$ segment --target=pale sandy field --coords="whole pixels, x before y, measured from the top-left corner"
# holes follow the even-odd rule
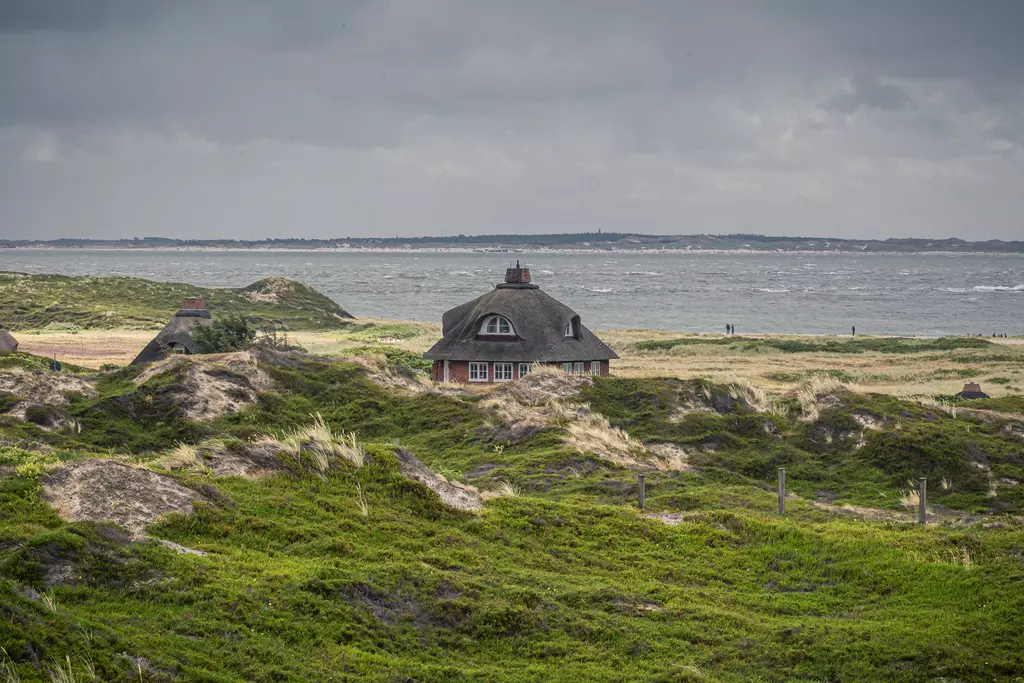
[[[636,351],[636,341],[685,337],[719,339],[722,335],[695,335],[645,330],[610,330],[599,333],[622,357],[611,365],[613,374],[629,377],[643,376],[706,377],[716,381],[744,380],[771,393],[781,393],[815,373],[829,372],[856,389],[898,395],[951,394],[960,390],[966,381],[977,381],[992,396],[1024,393],[1024,339],[998,340],[991,348],[899,354],[866,353],[852,354],[826,353],[786,353],[773,350],[738,350],[714,344],[691,344],[664,351]],[[156,332],[134,331],[87,331],[79,333],[18,333],[22,351],[96,368],[106,364],[128,364]],[[379,342],[372,329],[355,332],[312,333],[300,332],[288,335],[312,353],[341,356],[351,349]],[[375,319],[358,319],[357,324],[403,327],[407,338],[395,341],[384,337],[390,344],[419,354],[431,346],[440,334],[440,325]],[[824,338],[792,336],[785,338],[819,340]]]

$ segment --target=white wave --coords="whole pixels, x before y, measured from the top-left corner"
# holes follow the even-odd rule
[[[609,293],[613,291],[612,289],[603,289],[599,288],[597,289],[592,289],[588,290],[591,292],[598,293]]]
[[[785,293],[791,291],[786,288],[757,288],[757,291],[768,293]]]
[[[1020,284],[1011,287],[1009,286],[976,286],[972,288],[973,291],[980,292],[1024,292],[1024,284]]]
[[[654,276],[660,276],[661,274],[657,272],[651,271],[627,271],[624,275],[631,275]]]
[[[554,272],[550,270],[540,270],[541,274],[548,275],[554,275]]]

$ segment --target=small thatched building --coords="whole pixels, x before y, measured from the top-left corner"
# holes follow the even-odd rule
[[[518,261],[516,267],[507,269],[505,281],[486,294],[450,310],[443,314],[443,338],[423,355],[433,362],[432,378],[436,381],[486,383],[512,381],[529,373],[534,363],[559,365],[566,373],[609,375],[609,360],[618,358],[617,354],[583,325],[577,313],[542,291],[532,282],[529,269],[520,267]]]
[[[211,325],[211,317],[202,298],[186,298],[182,306],[165,326],[131,363],[133,365],[149,363],[160,360],[174,353],[191,354],[195,353],[195,343],[191,331],[198,325]]]
[[[10,332],[0,327],[0,351],[15,351],[18,349],[19,343]]]
[[[958,398],[975,399],[990,398],[987,394],[983,392],[979,384],[975,383],[965,383],[963,390],[954,395]]]

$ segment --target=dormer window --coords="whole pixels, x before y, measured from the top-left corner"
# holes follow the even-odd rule
[[[493,315],[485,319],[482,324],[480,330],[480,334],[487,335],[504,335],[511,336],[515,334],[514,330],[510,321],[505,317],[498,315]]]
[[[564,335],[566,337],[570,337],[574,336],[573,331],[572,323],[571,321],[566,324]]]

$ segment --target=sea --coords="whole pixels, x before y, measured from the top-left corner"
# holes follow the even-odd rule
[[[531,270],[534,283],[575,310],[591,329],[640,328],[695,332],[724,332],[728,323],[739,333],[849,334],[855,326],[858,334],[931,336],[977,334],[1024,335],[1024,256],[977,254],[728,253],[672,254],[644,253],[573,253],[254,251],[10,250],[0,250],[0,270],[75,275],[121,275],[215,287],[240,287],[270,275],[300,280],[328,295],[356,316],[439,322],[444,311],[488,291],[518,259]]]

